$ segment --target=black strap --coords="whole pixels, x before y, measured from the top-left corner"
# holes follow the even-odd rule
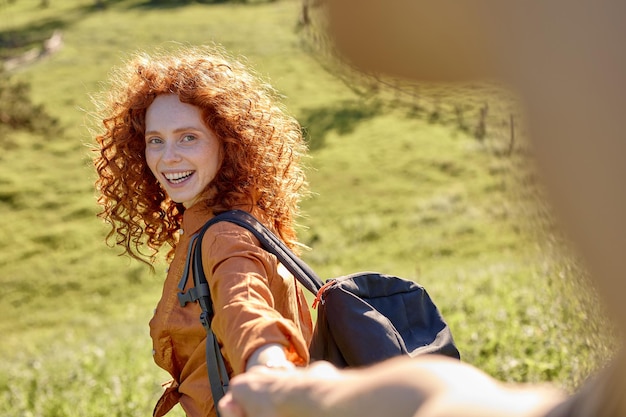
[[[232,210],[220,214],[209,220],[198,233],[201,237],[210,226],[221,221],[226,221],[240,226],[250,231],[260,242],[263,248],[277,257],[280,263],[284,265],[305,288],[313,294],[316,295],[323,285],[323,282],[309,266],[292,252],[279,238],[253,216],[245,211],[237,210]]]
[[[195,287],[198,289],[198,299],[202,312],[200,316],[200,321],[207,333],[206,346],[206,363],[211,389],[213,399],[216,412],[219,417],[218,404],[219,400],[224,396],[228,389],[229,383],[229,378],[219,344],[211,328],[211,324],[214,314],[209,286],[204,271],[202,264],[202,237],[204,233],[199,233],[196,237],[195,249],[193,251],[193,258],[192,267]]]
[[[193,248],[198,237],[198,234],[192,236],[188,245],[186,262],[182,277],[178,285],[179,292],[183,292],[186,286],[189,274],[191,255]],[[181,306],[183,306],[187,303],[183,304],[181,302]]]
[[[219,345],[217,339],[212,331],[210,329],[207,333],[206,347],[207,369],[216,413],[218,417],[220,416],[218,408],[218,404],[221,398],[225,395],[228,390],[229,383],[229,379],[224,360],[221,354]]]

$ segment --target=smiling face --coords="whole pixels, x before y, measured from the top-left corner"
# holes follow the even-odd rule
[[[201,194],[216,175],[219,168],[221,146],[219,140],[209,128],[203,122],[200,108],[190,104],[180,102],[178,96],[174,94],[158,95],[146,111],[145,154],[147,163],[152,172],[172,200],[183,205],[188,208],[201,199]]]

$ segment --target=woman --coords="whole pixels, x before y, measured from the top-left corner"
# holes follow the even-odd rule
[[[297,248],[294,220],[307,185],[300,162],[306,150],[299,124],[277,106],[273,90],[236,61],[217,48],[185,47],[173,53],[139,54],[113,74],[110,91],[97,103],[104,130],[96,136],[100,148],[94,162],[99,176],[96,183],[102,211],[99,215],[112,226],[108,237],[124,248],[125,253],[137,259],[154,261],[158,250],[166,244],[171,247],[168,257],[171,261],[162,295],[150,324],[154,361],[174,378],[155,407],[154,416],[161,417],[179,402],[189,417],[216,415],[207,375],[205,352],[205,331],[199,321],[200,308],[194,302],[181,308],[176,297],[190,239],[213,215],[231,209],[245,209],[267,225],[293,249]],[[215,313],[212,326],[232,375],[240,374],[257,365],[286,368],[309,363],[308,349],[312,328],[310,313],[303,295],[294,278],[269,254],[259,247],[259,242],[247,231],[233,224],[222,222],[211,227],[204,236],[202,248],[203,264],[211,290]],[[146,244],[152,253],[145,255]]]

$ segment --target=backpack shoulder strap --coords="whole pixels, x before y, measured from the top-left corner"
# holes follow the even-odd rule
[[[192,256],[192,268],[194,280],[194,288],[188,289],[189,294],[195,289],[197,300],[201,308],[200,321],[207,333],[207,338],[205,344],[205,352],[207,369],[211,390],[216,412],[219,417],[218,404],[219,400],[226,394],[229,384],[229,378],[225,363],[216,337],[211,328],[211,323],[214,313],[210,290],[202,265],[202,239],[205,229],[192,238],[193,244],[191,244],[192,252],[187,254],[187,267]],[[179,292],[179,300],[181,295]]]
[[[266,251],[275,255],[281,264],[283,264],[305,288],[313,294],[317,294],[320,289],[324,285],[322,281],[310,267],[298,257],[273,233],[253,216],[245,211],[239,210],[231,210],[217,215],[206,223],[198,233],[200,241],[203,235],[210,226],[221,221],[226,221],[240,226],[248,230],[260,241],[261,245]]]

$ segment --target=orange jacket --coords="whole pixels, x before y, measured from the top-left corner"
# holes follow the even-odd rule
[[[213,299],[215,315],[211,326],[222,347],[222,352],[232,376],[244,372],[247,360],[256,349],[266,344],[275,343],[283,345],[288,358],[297,365],[306,365],[309,359],[308,348],[312,331],[311,316],[304,296],[294,277],[282,267],[274,256],[261,249],[258,241],[249,231],[230,223],[222,222],[210,227],[202,240],[203,264]],[[162,417],[179,401],[188,417],[216,416],[207,374],[205,351],[206,333],[199,320],[200,308],[196,302],[181,308],[177,296],[177,286],[182,276],[190,238],[213,214],[201,204],[197,204],[184,212],[181,235],[164,284],[163,293],[150,323],[154,360],[162,368],[169,372],[173,378],[155,407],[154,416]],[[193,278],[187,281],[187,287],[193,286]]]

